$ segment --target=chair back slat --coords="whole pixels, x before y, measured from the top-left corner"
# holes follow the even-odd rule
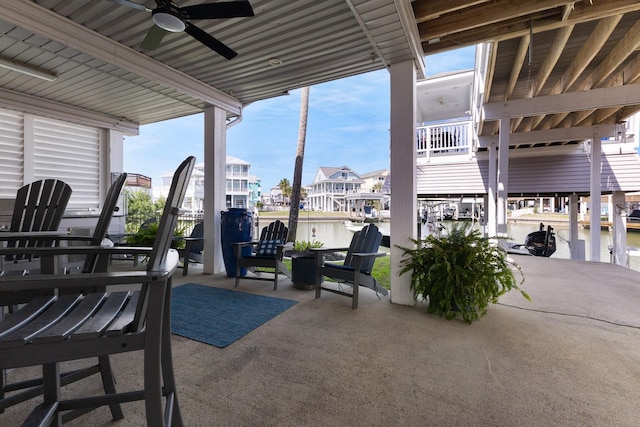
[[[286,243],[288,233],[288,229],[281,220],[276,220],[268,225],[268,226],[263,228],[261,232],[260,241],[275,240],[279,239]]]
[[[181,163],[174,174],[171,186],[162,215],[147,268],[148,271],[157,271],[164,262],[173,239],[173,234],[176,227],[179,213],[186,191],[188,184],[195,162],[195,157],[190,156]]]
[[[180,165],[176,170],[174,174],[161,219],[159,224],[153,247],[149,257],[146,270],[150,272],[155,271],[160,271],[162,265],[166,259],[173,239],[174,231],[176,227],[179,213],[195,163],[195,156],[188,156]],[[145,320],[144,316],[148,300],[148,285],[144,284],[141,288],[133,324],[134,328],[140,329],[144,324]]]
[[[18,190],[15,203],[10,227],[10,231],[14,232],[45,231],[54,231],[58,229],[60,223],[72,192],[70,186],[62,181],[50,179],[33,182],[24,186]]]
[[[349,266],[353,266],[353,253],[373,253],[378,251],[382,238],[382,234],[375,224],[369,224],[361,229],[360,231],[355,232],[345,258],[344,265]],[[376,258],[370,258],[365,260],[361,267],[362,273],[370,274]]]
[[[122,173],[111,186],[104,201],[101,212],[92,236],[90,244],[93,245],[100,245],[103,240],[106,236],[113,214],[116,209],[117,202],[123,186],[127,178],[127,173]],[[85,273],[96,272],[98,257],[95,253],[87,256],[82,271]]]
[[[17,192],[10,227],[10,232],[25,232],[56,231],[59,227],[63,215],[72,192],[71,187],[62,181],[54,179],[47,179],[33,182],[22,187]],[[11,239],[7,241],[7,247],[31,247],[48,246],[52,244],[52,239],[32,239]],[[28,255],[7,256],[7,259],[16,260],[29,258]]]

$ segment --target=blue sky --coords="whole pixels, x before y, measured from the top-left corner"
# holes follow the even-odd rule
[[[338,167],[346,165],[361,174],[389,167],[389,74],[386,69],[313,86],[310,89],[309,108],[302,185],[309,185],[319,167]],[[227,154],[251,163],[250,173],[261,179],[263,192],[275,186],[285,177],[292,183],[297,141],[300,110],[300,90],[293,90],[289,95],[257,102],[245,107],[242,122],[229,129],[227,135]],[[172,172],[187,155],[195,155],[198,162],[202,162],[204,151],[203,114],[198,114],[182,118],[141,126],[138,136],[124,138],[124,172],[144,174],[157,183],[162,175]],[[471,47],[425,57],[427,75],[473,68],[475,48]]]

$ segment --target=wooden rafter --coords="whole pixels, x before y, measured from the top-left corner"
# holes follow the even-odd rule
[[[514,89],[517,82],[518,77],[521,71],[526,57],[529,52],[530,36],[526,35],[521,38],[518,50],[514,59],[510,74],[508,83],[505,91],[504,100],[510,99]]]
[[[622,18],[622,14],[601,19],[567,69],[559,79],[551,90],[550,95],[563,93],[573,84],[595,57],[608,39],[615,28]],[[530,129],[535,129],[542,121],[544,116],[531,118]],[[559,115],[555,119],[550,121],[550,123],[559,123],[567,114]]]
[[[569,16],[574,9],[574,6],[575,2],[571,2],[563,7],[562,20],[563,21],[564,21],[568,20]]]
[[[473,1],[465,0],[430,0],[426,1],[416,1],[412,3],[413,11],[416,19],[416,23],[419,23],[438,18],[443,15],[465,9],[466,8],[488,2],[488,0],[477,0]]]
[[[587,1],[545,3],[540,1],[532,2],[513,2],[503,1],[480,4],[460,10],[448,16],[441,16],[437,19],[424,21],[418,25],[423,48],[425,54],[430,54],[488,41],[499,41],[522,37],[529,33],[532,21],[534,34],[556,29],[566,25],[573,25],[615,15],[628,13],[640,10],[640,3],[636,0],[614,0],[593,2]],[[511,7],[513,15],[502,12],[503,19],[497,21],[496,17],[482,21],[482,17],[494,10],[496,4],[500,4],[508,9],[510,3],[521,3],[525,4]],[[519,7],[526,7],[525,5],[533,5],[530,10],[541,10],[523,16],[513,11],[520,11]],[[418,0],[413,3],[429,3],[431,0]],[[573,8],[569,14],[566,6],[573,3]],[[540,9],[540,4],[557,6]],[[440,40],[435,43],[427,43],[427,40]],[[415,4],[414,9],[420,6]],[[460,25],[455,24],[460,21]]]
[[[590,75],[583,79],[581,84],[576,89],[577,92],[599,87],[607,87],[603,84],[607,79],[622,63],[626,59],[637,49],[640,47],[640,21],[638,21],[632,27],[603,60],[594,70]],[[594,111],[585,110],[576,113],[575,121],[580,122]],[[567,114],[560,114],[555,117],[551,125],[556,124],[561,122]]]
[[[542,0],[517,2],[510,0],[498,0],[474,6],[465,8],[456,12],[441,16],[435,21],[418,24],[418,28],[422,41],[425,41],[442,37],[451,33],[469,30],[490,25],[494,25],[506,20],[525,17],[532,14],[563,6],[568,3],[566,0]],[[558,11],[560,17],[562,11]]]
[[[531,98],[539,94],[540,91],[547,81],[552,71],[556,65],[565,47],[574,28],[574,25],[569,25],[559,29],[553,42],[551,50],[538,70],[538,72],[532,83],[528,89],[525,98]],[[532,119],[529,119],[525,129],[529,130],[534,127]],[[517,128],[521,120],[517,118],[512,127]]]

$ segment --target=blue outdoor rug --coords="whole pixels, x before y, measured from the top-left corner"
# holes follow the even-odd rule
[[[241,292],[189,283],[172,289],[171,320],[171,327],[172,333],[178,335],[222,348],[231,344],[264,323],[283,312],[297,303],[296,301]]]

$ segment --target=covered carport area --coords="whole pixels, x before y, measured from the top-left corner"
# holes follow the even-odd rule
[[[276,0],[250,1],[256,16],[206,20],[196,25],[239,53],[229,61],[185,33],[168,34],[155,50],[140,47],[152,25],[150,10],[157,8],[156,2],[39,0],[29,1],[0,0],[0,58],[6,66],[0,67],[0,108],[94,126],[103,135],[95,186],[106,189],[112,172],[120,172],[122,135],[136,133],[139,125],[205,112],[205,240],[210,250],[205,252],[205,273],[217,273],[223,268],[218,232],[224,201],[224,164],[226,152],[225,129],[241,119],[243,106],[305,86],[380,69],[389,69],[391,94],[390,129],[390,168],[392,176],[392,256],[396,245],[406,245],[416,233],[416,81],[424,75],[425,55],[488,41],[486,53],[477,63],[469,111],[473,118],[477,136],[494,138],[489,155],[496,160],[496,179],[490,178],[489,206],[498,228],[504,225],[511,139],[515,134],[562,129],[578,132],[580,128],[617,124],[637,110],[640,103],[640,62],[637,49],[640,44],[640,5],[637,1],[619,0],[608,2],[572,1],[526,2],[520,5],[507,0],[458,2],[425,0],[330,0],[319,2]],[[392,302],[414,304],[406,276],[398,277],[399,265],[393,264]],[[574,134],[557,138],[546,145],[579,143],[583,138]],[[16,163],[31,169],[33,154],[28,148]],[[33,139],[32,127],[17,138]],[[179,5],[196,5],[204,2],[187,0]],[[28,173],[19,172],[20,180],[28,179]],[[7,154],[1,160],[14,161]]]

